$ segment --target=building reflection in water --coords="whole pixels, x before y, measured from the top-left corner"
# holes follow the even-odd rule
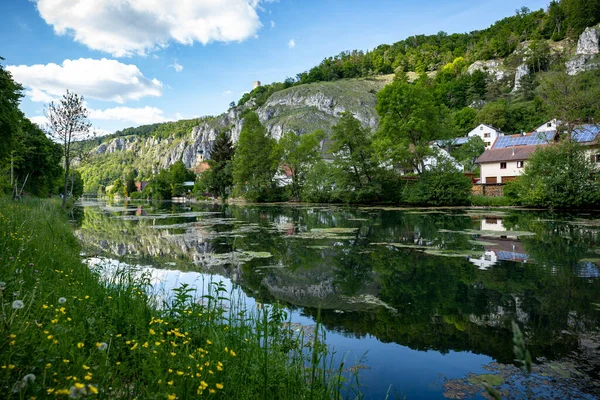
[[[468,260],[482,270],[488,269],[501,261],[511,261],[524,263],[533,261],[525,251],[523,244],[517,236],[505,235],[486,235],[485,233],[480,236],[479,240],[486,243],[484,246],[484,254],[479,258],[471,258]],[[504,226],[501,218],[481,218],[481,232],[508,232]]]

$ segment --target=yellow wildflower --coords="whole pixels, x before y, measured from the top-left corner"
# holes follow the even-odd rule
[[[232,350],[231,349],[230,354],[231,356],[235,357],[236,355],[236,353]]]
[[[174,381],[172,380],[170,381],[169,381],[166,383],[170,386],[172,386]]]
[[[138,343],[135,343],[131,348],[132,351],[136,349],[138,347]]]
[[[82,365],[82,367],[84,370],[88,370],[91,368],[85,365]]]
[[[149,329],[149,333],[152,335],[156,334],[154,333],[156,332],[152,329]]]
[[[224,387],[225,386],[221,383],[218,383],[215,385],[217,389],[223,389]]]
[[[89,385],[89,391],[93,394],[98,394],[98,390],[95,386],[91,385]]]
[[[77,344],[77,348],[80,349],[84,347],[84,343],[80,342]]]
[[[176,398],[176,394],[169,394],[167,398],[169,399],[167,400],[175,400]]]
[[[75,387],[78,389],[82,389],[86,386],[82,383],[75,383]]]

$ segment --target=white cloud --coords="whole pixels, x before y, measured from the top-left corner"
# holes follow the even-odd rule
[[[44,127],[47,123],[48,121],[46,117],[46,116],[41,115],[43,116],[38,116],[28,117],[28,118],[31,122],[36,124],[41,127]]]
[[[227,90],[222,93],[223,96],[227,96],[231,94],[232,92],[231,90]]]
[[[173,64],[169,65],[169,67],[173,67],[174,68],[176,72],[181,72],[183,70],[183,66],[181,65],[175,60]]]
[[[126,122],[130,122],[141,125],[167,121],[167,118],[164,117],[161,109],[154,107],[146,106],[142,108],[120,107],[116,107],[103,110],[91,109],[90,111],[89,118],[93,120],[114,120]]]
[[[107,52],[117,57],[146,54],[151,51],[168,46],[169,41],[191,46],[194,42],[205,44],[215,41],[227,42],[242,41],[255,36],[261,25],[257,10],[262,0],[71,0],[34,0],[41,17],[54,28],[55,33],[59,35],[71,34],[74,40],[92,49]]]
[[[290,39],[288,43],[288,47],[289,49],[293,49],[294,48],[296,44],[294,39]]]
[[[53,63],[32,65],[6,66],[16,81],[20,82],[29,89],[26,93],[32,101],[41,102],[47,102],[53,98],[60,97],[68,89],[87,98],[123,103],[128,100],[138,100],[147,96],[161,96],[163,85],[159,80],[146,78],[135,65],[121,63],[115,60],[102,59],[98,60],[81,58],[77,60],[64,60],[61,66]]]
[[[270,22],[271,29],[275,28],[276,24],[272,19]]]

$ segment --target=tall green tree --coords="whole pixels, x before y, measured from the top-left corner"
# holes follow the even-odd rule
[[[320,143],[325,137],[323,130],[318,130],[310,134],[300,135],[291,131],[284,134],[279,141],[280,153],[282,154],[280,168],[283,173],[289,172],[291,179],[291,189],[292,195],[296,200],[300,200],[303,187],[309,170],[321,158]]]
[[[67,90],[67,91],[58,102],[52,102],[46,107],[45,114],[48,121],[47,126],[48,132],[51,137],[62,145],[63,149],[63,158],[65,174],[64,180],[62,208],[66,208],[66,203],[68,192],[68,181],[72,160],[75,155],[74,141],[79,140],[88,139],[89,130],[91,125],[88,119],[89,112],[85,106],[84,98],[81,96]]]
[[[424,159],[432,153],[429,144],[431,140],[444,138],[446,132],[442,131],[442,122],[446,116],[444,112],[444,107],[435,103],[431,90],[420,84],[411,84],[397,80],[383,89],[378,94],[377,111],[380,118],[380,125],[376,138],[376,145],[381,158],[385,160],[390,160],[396,164],[416,170],[420,173],[424,172]]]
[[[232,161],[234,151],[229,132],[227,131],[221,131],[218,135],[210,151],[208,163],[211,168],[202,173],[199,179],[198,183],[200,190],[207,191],[220,197],[223,202],[227,199],[231,188],[233,184]]]
[[[4,159],[10,156],[14,136],[18,133],[20,127],[20,123],[23,117],[19,107],[20,100],[23,96],[23,87],[12,79],[12,75],[0,63],[0,142],[3,144],[0,147],[0,163]],[[1,56],[0,61],[5,60]]]
[[[235,189],[238,194],[250,200],[259,201],[266,200],[275,187],[274,176],[279,164],[279,154],[276,140],[268,135],[265,127],[261,124],[257,114],[249,111],[244,117],[244,124],[237,145],[233,162],[233,174]]]
[[[598,102],[600,98],[600,71],[586,71],[574,76],[569,76],[565,71],[552,71],[542,76],[539,92],[548,114],[560,120],[569,135],[576,126],[600,118],[600,112],[598,106]]]
[[[332,128],[333,132],[331,138],[333,142],[330,149],[334,156],[334,164],[340,173],[336,182],[337,189],[342,191],[348,202],[380,200],[381,187],[379,186],[378,177],[379,168],[375,155],[369,129],[362,127],[360,122],[349,111],[343,112],[337,124]]]

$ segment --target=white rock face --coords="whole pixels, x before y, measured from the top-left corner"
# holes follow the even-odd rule
[[[518,90],[521,86],[521,82],[522,78],[530,74],[530,70],[528,66],[526,64],[522,64],[517,67],[517,69],[515,75],[514,88],[513,86],[512,92],[514,92]]]
[[[575,75],[581,72],[594,69],[600,68],[600,39],[600,25],[595,27],[589,27],[580,35],[575,56],[566,63],[567,73],[570,75]]]
[[[189,135],[178,141],[172,138],[164,139],[129,137],[119,137],[94,149],[96,154],[109,154],[118,151],[134,151],[136,155],[151,159],[153,174],[163,168],[167,168],[178,160],[182,160],[187,168],[194,168],[200,161],[208,159],[212,145],[220,130],[229,129],[233,144],[237,142],[243,126],[243,120],[241,116],[244,107],[231,109],[214,120],[202,123],[194,128]],[[266,128],[268,133],[278,141],[286,131],[294,131],[300,133],[307,133],[298,128],[303,121],[311,119],[325,126],[331,126],[341,112],[347,111],[345,107],[339,104],[334,96],[313,90],[292,90],[274,93],[265,104],[255,110],[261,122]],[[363,125],[372,129],[376,129],[378,124],[377,116],[374,110],[376,102],[375,94],[367,96],[369,104],[364,104],[362,99],[354,108],[352,113]],[[301,123],[291,124],[284,116],[291,112],[298,112],[293,121]],[[253,107],[252,100],[247,103],[245,107]]]
[[[498,81],[503,79],[508,76],[508,72],[504,69],[502,61],[498,60],[489,60],[485,61],[476,61],[468,67],[468,73],[471,74],[476,71],[481,71],[489,74],[493,76]]]

